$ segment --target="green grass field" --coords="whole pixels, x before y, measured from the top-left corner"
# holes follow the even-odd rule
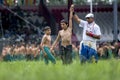
[[[74,61],[72,64],[68,65],[62,65],[61,61],[57,61],[57,64],[53,65],[51,62],[49,65],[45,65],[44,62],[36,61],[38,62],[32,61],[28,62],[24,61],[10,62],[0,62],[0,80],[120,80],[120,60],[103,60],[98,62],[97,64],[93,63],[87,63],[82,65],[79,63],[79,59],[78,61]]]

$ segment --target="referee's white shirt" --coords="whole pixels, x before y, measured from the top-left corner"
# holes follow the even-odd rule
[[[100,27],[94,22],[93,22],[89,24],[87,21],[81,20],[79,26],[80,27],[84,28],[83,29],[83,41],[91,41],[96,42],[97,39],[91,37],[87,35],[86,34],[86,30],[91,32],[92,33],[97,35],[101,35]]]

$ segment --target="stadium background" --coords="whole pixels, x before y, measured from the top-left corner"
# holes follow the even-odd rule
[[[53,42],[56,37],[58,30],[62,29],[61,28],[59,24],[60,20],[64,19],[68,20],[69,9],[68,9],[71,3],[74,3],[75,5],[75,11],[78,16],[83,19],[85,19],[84,16],[88,13],[90,12],[90,0],[0,0],[1,5],[0,6],[0,38],[1,36],[0,43],[1,47],[0,50],[1,51],[3,46],[7,44],[14,44],[14,43],[23,41],[27,43],[34,43],[34,42],[39,44],[41,40],[41,38],[43,34],[42,30],[45,26],[49,25],[51,27],[52,31]],[[95,15],[95,20],[98,25],[99,23],[100,29],[101,27],[102,36],[101,40],[98,42],[103,42],[107,41],[111,42],[115,40],[114,37],[114,32],[116,31],[117,33],[117,40],[120,41],[120,18],[120,0],[117,1],[118,6],[117,7],[117,17],[118,21],[116,30],[118,31],[114,30],[114,7],[114,0],[93,0],[93,12]],[[78,27],[78,23],[77,25],[73,20],[73,36],[72,40],[74,44],[78,45],[79,43],[82,39],[82,29]]]

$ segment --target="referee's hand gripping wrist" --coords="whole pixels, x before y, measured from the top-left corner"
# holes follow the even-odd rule
[[[89,37],[94,37],[94,34],[88,31],[86,31],[86,35],[91,36]]]

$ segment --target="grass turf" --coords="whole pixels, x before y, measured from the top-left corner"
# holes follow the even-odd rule
[[[60,62],[62,61],[57,61],[57,63],[55,65],[51,63],[47,65],[40,61],[34,62],[36,61],[27,61],[29,62],[24,61],[8,62],[0,62],[0,80],[119,80],[120,78],[120,60],[102,60],[97,63],[98,64],[92,63],[87,63],[82,65],[79,63],[79,59],[78,61],[74,61],[72,64],[68,65],[64,65]]]

